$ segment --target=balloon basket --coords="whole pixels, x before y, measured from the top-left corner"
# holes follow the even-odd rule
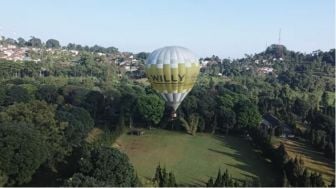
[[[177,116],[176,112],[174,110],[171,114],[171,120],[175,120]]]

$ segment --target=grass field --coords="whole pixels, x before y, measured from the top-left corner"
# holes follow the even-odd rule
[[[323,175],[323,179],[328,182],[329,185],[335,175],[335,162],[325,157],[324,156],[322,152],[318,152],[305,142],[297,140],[292,140],[281,138],[279,138],[274,142],[277,146],[280,142],[284,143],[286,149],[290,157],[295,158],[295,156],[302,157],[305,166],[310,170],[314,171],[319,172]]]
[[[272,170],[271,165],[252,149],[247,141],[242,138],[232,137],[220,137],[207,134],[200,134],[193,136],[182,133],[158,129],[154,130],[147,130],[144,136],[135,136],[125,134],[118,138],[114,145],[128,155],[138,174],[142,180],[148,180],[154,176],[155,168],[159,163],[168,169],[173,171],[179,184],[186,185],[196,185],[203,186],[210,176],[216,176],[218,169],[228,169],[232,176],[239,179],[247,179],[253,177],[259,177],[262,185],[269,186],[273,185],[277,175]]]

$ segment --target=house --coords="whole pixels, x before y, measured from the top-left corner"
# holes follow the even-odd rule
[[[292,129],[290,126],[284,123],[283,123],[277,118],[271,114],[269,113],[263,115],[261,123],[260,123],[262,128],[267,129],[271,129],[272,133],[273,136],[274,134],[275,129],[281,129],[282,135],[281,133],[280,137],[287,138],[293,138],[295,137]]]
[[[274,116],[269,113],[265,114],[264,114],[262,118],[261,126],[268,129],[270,128],[274,129],[280,126],[281,124],[280,120],[278,119]]]
[[[272,73],[274,69],[270,67],[260,67],[262,68],[258,68],[257,71],[258,73],[269,74],[267,73]]]
[[[201,67],[206,67],[208,65],[209,61],[205,60],[202,60],[201,63]]]

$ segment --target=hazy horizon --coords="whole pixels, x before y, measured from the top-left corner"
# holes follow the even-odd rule
[[[279,31],[281,27],[281,43],[291,50],[309,53],[317,49],[328,50],[335,47],[335,33],[334,1],[330,0],[322,1],[309,0],[305,1],[284,1],[270,2],[265,0],[251,1],[235,1],[231,0],[221,1],[216,0],[204,1],[193,1],[189,0],[183,1],[157,1],[149,0],[133,1],[129,0],[123,1],[67,1],[63,0],[55,1],[27,1],[13,0],[11,1],[1,1],[0,6],[5,8],[0,12],[0,17],[5,18],[0,20],[0,35],[13,38],[23,37],[27,40],[31,36],[35,36],[45,41],[50,38],[58,39],[63,46],[72,43],[91,46],[95,44],[107,47],[112,46],[116,47],[121,51],[127,51],[135,53],[144,51],[149,52],[164,46],[175,45],[187,47],[196,53],[199,57],[217,55],[222,58],[238,58],[248,54],[257,53],[264,50],[268,44],[278,43]]]

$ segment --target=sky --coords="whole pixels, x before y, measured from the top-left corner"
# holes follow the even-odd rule
[[[59,40],[62,45],[66,45],[70,42],[90,46],[97,44],[105,47],[112,46],[116,47],[121,51],[126,51],[136,53],[144,51],[149,52],[164,46],[177,45],[187,47],[200,57],[216,55],[222,58],[237,58],[242,57],[246,54],[251,54],[263,51],[267,45],[278,43],[279,33],[281,28],[281,43],[291,50],[309,53],[317,49],[328,50],[335,47],[335,0],[216,0],[53,0],[0,0],[0,35],[13,38],[24,37],[27,41],[32,35],[45,41],[51,38]]]

